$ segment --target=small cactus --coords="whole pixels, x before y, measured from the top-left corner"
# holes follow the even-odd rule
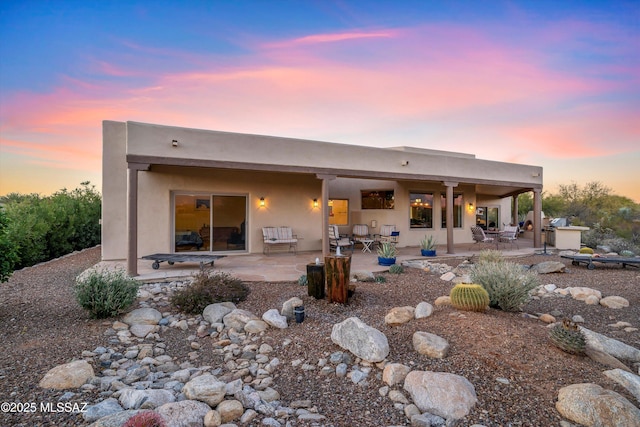
[[[588,247],[581,247],[579,251],[580,254],[589,254],[593,255],[594,253],[593,249]]]
[[[383,276],[379,275],[375,277],[375,282],[378,283],[384,283],[386,282],[386,278]]]
[[[562,322],[557,324],[550,330],[549,337],[552,343],[557,347],[566,352],[571,354],[582,355],[585,353],[586,343],[585,339],[577,324],[565,318]]]
[[[298,280],[298,284],[302,286],[307,286],[308,284],[308,280],[307,275],[301,275]]]
[[[389,273],[394,274],[400,274],[404,272],[404,270],[402,266],[397,264],[395,264],[389,267]]]
[[[480,284],[457,284],[450,292],[451,305],[455,308],[461,310],[482,312],[488,308],[490,300],[488,293]]]
[[[154,411],[144,411],[137,414],[127,420],[123,426],[124,427],[166,427],[167,425],[165,422],[163,417],[158,413]]]

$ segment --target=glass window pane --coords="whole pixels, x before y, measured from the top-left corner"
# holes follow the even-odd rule
[[[410,228],[433,228],[433,193],[410,193]]]
[[[394,190],[361,190],[361,209],[394,209]]]
[[[349,199],[330,199],[328,202],[328,206],[329,224],[334,225],[348,225],[349,217],[348,215],[349,211]]]
[[[454,194],[453,209],[453,217],[454,221],[453,228],[461,228],[462,226],[463,199],[463,194]],[[441,194],[441,227],[446,229],[446,196]]]
[[[209,239],[210,207],[210,197],[199,195],[176,195],[174,200],[175,212],[175,252],[202,250],[210,250],[209,243]]]
[[[245,250],[246,238],[246,196],[223,196],[213,195],[212,247],[211,251]]]

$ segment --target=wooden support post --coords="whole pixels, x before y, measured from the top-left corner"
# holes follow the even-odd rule
[[[328,298],[329,302],[336,302],[346,304],[348,303],[348,287],[350,279],[350,274],[351,256],[327,256],[325,259],[325,268],[327,288]]]

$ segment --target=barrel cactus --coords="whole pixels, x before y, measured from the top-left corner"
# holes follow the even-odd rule
[[[476,311],[480,312],[484,311],[488,308],[490,300],[487,292],[480,284],[457,284],[450,292],[451,305],[456,309],[468,311]]]
[[[586,343],[585,339],[577,324],[565,318],[562,323],[558,323],[550,330],[549,337],[551,341],[554,345],[562,350],[571,354],[582,355],[585,353]]]
[[[594,253],[593,249],[588,247],[581,247],[579,251],[580,254],[588,254],[593,255]]]
[[[400,274],[404,272],[403,266],[395,264],[389,268],[389,273],[396,274]]]

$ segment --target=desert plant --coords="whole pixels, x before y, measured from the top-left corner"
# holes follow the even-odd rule
[[[575,323],[567,319],[566,319],[561,323],[556,324],[549,332],[549,338],[554,345],[564,351],[573,354],[581,355],[585,353],[586,343],[584,336]]]
[[[206,306],[214,303],[225,302],[230,302],[237,303],[246,299],[250,289],[240,280],[231,276],[226,273],[216,272],[212,273],[206,269],[200,271],[194,275],[191,283],[185,288],[177,292],[171,297],[170,302],[182,312],[194,314],[202,312]]]
[[[620,252],[620,255],[624,257],[634,257],[635,255],[635,253],[629,250],[624,250]]]
[[[530,292],[539,285],[537,273],[529,271],[524,271],[523,266],[510,262],[489,262],[480,262],[475,264],[470,276],[472,281],[482,285],[488,293],[490,298],[490,307],[499,308],[505,311],[518,311],[524,303],[530,299]]]
[[[400,265],[395,264],[389,267],[389,273],[396,274],[401,274],[404,272],[404,268]]]
[[[590,255],[594,254],[594,252],[592,248],[586,247],[581,247],[579,251],[580,254],[590,254]]]
[[[74,288],[76,300],[84,309],[88,310],[93,318],[103,318],[116,316],[125,310],[135,301],[138,289],[138,283],[132,278],[127,275],[125,271],[121,269],[111,270],[104,269],[102,270],[92,270],[78,277]]]
[[[479,284],[462,284],[462,283],[454,286],[450,293],[451,305],[455,308],[461,310],[482,312],[488,308],[490,300],[488,292]]]
[[[379,275],[375,277],[375,282],[378,283],[384,283],[386,282],[386,278],[383,276]]]
[[[307,286],[308,284],[308,279],[307,275],[301,275],[298,279],[298,284],[302,286]]]
[[[433,250],[435,249],[437,244],[437,240],[432,236],[434,235],[428,235],[430,236],[425,235],[425,236],[420,242],[421,249],[426,250]]]
[[[398,251],[394,243],[388,242],[384,242],[382,243],[381,243],[377,250],[377,253],[379,257],[388,258],[394,258],[398,255]]]
[[[485,249],[480,251],[478,257],[478,262],[501,262],[505,260],[501,251],[489,249]]]
[[[166,423],[163,417],[158,413],[154,411],[144,411],[136,414],[127,420],[123,426],[124,427],[166,427]]]

